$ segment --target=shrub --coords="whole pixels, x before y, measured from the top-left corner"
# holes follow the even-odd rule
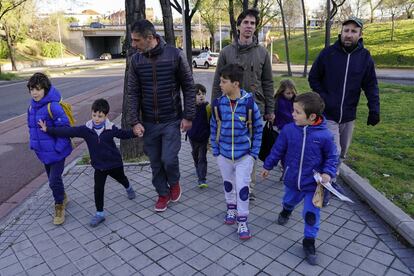
[[[61,44],[57,42],[42,42],[41,44],[40,42],[41,54],[43,57],[54,58],[59,57],[60,55]],[[63,52],[65,49],[65,47],[62,43],[62,48]]]
[[[0,59],[7,59],[9,55],[9,52],[6,42],[2,40],[0,40]]]

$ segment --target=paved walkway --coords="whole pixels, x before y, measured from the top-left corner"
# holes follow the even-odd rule
[[[317,243],[317,249],[320,265],[311,267],[304,261],[301,246],[303,227],[300,207],[294,212],[287,226],[280,226],[275,223],[282,195],[282,184],[276,181],[280,173],[274,169],[270,178],[257,184],[257,200],[251,206],[250,224],[253,235],[252,240],[241,242],[236,235],[236,227],[222,224],[225,206],[220,175],[214,159],[209,155],[209,189],[201,190],[195,186],[196,179],[188,142],[184,142],[180,154],[183,194],[179,203],[172,203],[166,212],[156,214],[153,210],[156,194],[151,184],[151,169],[147,166],[127,166],[126,173],[139,194],[134,201],[127,200],[123,187],[109,179],[106,188],[106,203],[107,220],[101,225],[93,229],[88,226],[89,219],[94,212],[93,191],[93,169],[88,166],[73,166],[65,175],[64,179],[70,199],[65,224],[59,227],[52,225],[53,199],[46,184],[20,208],[13,213],[16,218],[0,226],[0,275],[181,275],[336,275],[414,275],[414,249],[406,247],[394,237],[392,230],[352,193],[348,191],[357,204],[348,205],[333,199],[330,206],[322,210],[321,229]]]

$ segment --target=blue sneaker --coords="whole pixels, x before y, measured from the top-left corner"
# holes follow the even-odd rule
[[[230,225],[235,224],[236,220],[237,212],[237,205],[233,204],[227,204],[227,212],[224,221],[224,223]]]
[[[131,199],[129,200],[135,199],[136,195],[135,191],[133,190],[132,186],[128,186],[130,187],[126,189],[128,199]]]
[[[247,240],[251,238],[251,234],[249,228],[248,229],[247,217],[245,216],[240,216],[238,217],[237,218],[238,226],[238,230],[237,231],[239,235],[239,239],[243,240]]]
[[[97,214],[96,214],[91,218],[90,225],[91,227],[95,227],[99,225],[101,223],[105,221],[105,217]]]

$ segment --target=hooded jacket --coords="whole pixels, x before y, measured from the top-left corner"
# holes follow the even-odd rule
[[[219,85],[220,81],[220,70],[227,64],[236,63],[240,65],[244,68],[243,81],[241,88],[250,93],[252,93],[253,97],[259,108],[262,115],[268,114],[272,114],[274,110],[274,104],[273,93],[274,95],[272,70],[269,53],[265,48],[259,45],[256,37],[253,37],[253,42],[249,45],[240,45],[236,39],[231,45],[224,47],[220,53],[214,78],[211,102],[222,95],[222,92]]]
[[[93,128],[93,124],[92,120],[88,121],[85,125],[74,127],[47,127],[47,133],[60,137],[79,137],[84,139],[87,144],[90,156],[92,168],[100,170],[107,170],[123,166],[122,157],[114,141],[114,137],[121,139],[130,139],[136,137],[131,130],[125,130],[119,129],[111,122],[107,119],[105,123],[103,131],[99,135]]]
[[[333,178],[336,176],[336,168],[338,161],[338,156],[333,136],[326,126],[326,121],[324,118],[322,123],[318,125],[298,126],[293,123],[285,125],[279,135],[269,155],[266,159],[263,166],[267,170],[271,170],[281,159],[284,160],[284,184],[292,189],[310,192],[315,191],[316,187],[316,183],[313,176],[315,171],[328,174]]]
[[[67,117],[59,103],[61,96],[58,90],[52,85],[49,91],[41,100],[36,101],[32,98],[28,110],[28,118],[27,116],[29,130],[30,142],[30,149],[35,151],[36,154],[40,161],[45,164],[50,164],[61,160],[67,157],[71,153],[72,149],[71,143],[68,138],[57,138],[47,133],[43,132],[38,124],[39,120],[45,121],[45,122],[48,127],[55,126],[70,126],[69,121]],[[53,115],[53,119],[50,117],[47,105],[51,103],[50,108]]]
[[[135,125],[142,122],[159,123],[165,123],[175,121],[184,118],[191,121],[195,115],[195,89],[191,69],[182,51],[165,43],[163,39],[157,35],[158,43],[156,47],[145,53],[137,53],[132,56],[128,77],[128,104],[127,120],[131,126]],[[184,112],[181,103],[180,90],[182,90],[184,98]],[[142,118],[139,117],[142,112]]]
[[[368,103],[369,112],[374,113],[379,115],[380,111],[379,91],[377,81],[374,62],[368,50],[364,48],[362,37],[358,42],[357,46],[350,54],[343,49],[339,38],[335,44],[321,51],[321,52],[313,64],[309,74],[309,83],[312,90],[320,94],[325,102],[325,109],[324,114],[328,120],[332,120],[338,123],[345,123],[356,119],[356,112],[361,92],[361,87],[364,90]]]
[[[218,129],[217,122],[213,109],[210,122],[211,130],[211,142],[212,152],[214,156],[221,155],[226,158],[234,161],[248,154],[256,159],[259,153],[261,144],[263,127],[260,112],[255,102],[253,105],[252,119],[253,123],[252,127],[253,137],[250,137],[249,129],[246,123],[248,119],[246,113],[248,100],[252,95],[241,89],[241,97],[236,100],[234,112],[229,98],[223,95],[218,99],[221,118],[221,125],[219,143],[216,142],[216,136]]]

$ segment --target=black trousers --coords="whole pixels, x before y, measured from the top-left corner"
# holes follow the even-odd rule
[[[206,183],[207,165],[207,151],[208,139],[204,142],[200,142],[192,141],[190,138],[190,142],[192,150],[192,155],[198,178],[198,184],[205,183]]]
[[[94,187],[94,192],[95,202],[96,208],[98,212],[103,212],[104,200],[104,189],[106,180],[108,175],[110,176],[118,182],[125,188],[129,188],[129,181],[124,172],[124,170],[123,166],[120,167],[107,170],[95,170],[94,177],[95,184]]]

